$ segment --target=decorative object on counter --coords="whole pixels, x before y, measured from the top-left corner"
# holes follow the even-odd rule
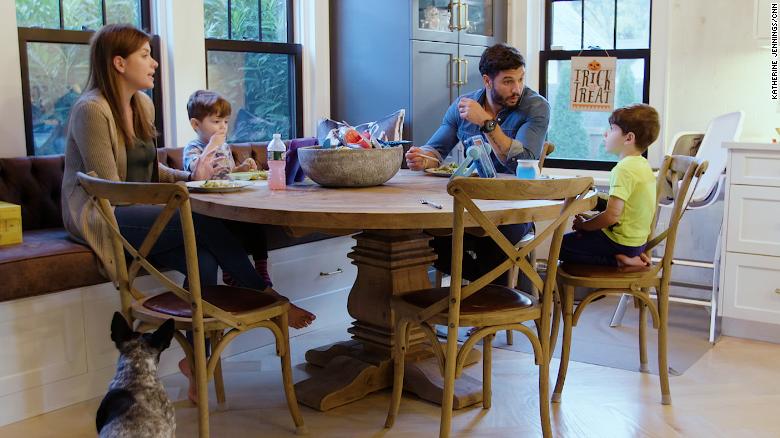
[[[318,184],[327,187],[366,187],[380,185],[392,178],[400,169],[403,156],[403,148],[399,146],[385,148],[359,149],[345,149],[323,148],[319,146],[298,148],[298,157],[302,168],[306,175]]]

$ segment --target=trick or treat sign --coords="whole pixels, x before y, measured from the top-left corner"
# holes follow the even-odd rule
[[[598,111],[611,112],[614,108],[616,62],[618,58],[612,57],[571,57],[571,95],[570,108],[574,111]]]

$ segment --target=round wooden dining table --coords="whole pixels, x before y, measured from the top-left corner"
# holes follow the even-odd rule
[[[452,228],[452,198],[447,192],[448,179],[403,169],[381,186],[362,188],[324,188],[308,180],[281,190],[270,190],[264,180],[236,193],[192,193],[190,197],[193,211],[201,214],[232,220],[285,226],[298,235],[316,231],[337,234],[355,233],[356,244],[348,256],[357,267],[357,276],[348,298],[347,311],[355,319],[348,331],[353,339],[310,350],[306,354],[306,361],[323,369],[295,385],[299,402],[320,410],[326,410],[357,400],[374,391],[392,386],[394,328],[390,304],[390,297],[431,287],[428,271],[436,255],[428,244],[432,237],[426,230],[445,231]],[[429,347],[425,346],[422,332],[412,332],[408,351],[406,388],[431,401],[440,401],[440,377]],[[480,209],[497,224],[513,224],[548,220],[559,217],[562,201],[475,201]],[[464,375],[456,386],[455,407],[463,407],[481,401],[480,381]],[[466,226],[477,226],[467,213],[464,219]]]

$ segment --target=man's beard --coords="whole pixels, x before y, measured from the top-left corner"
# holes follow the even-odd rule
[[[520,101],[520,94],[513,93],[505,98],[499,94],[495,88],[490,89],[491,99],[494,103],[499,105],[505,108],[514,107],[518,105]],[[517,101],[511,106],[507,104],[507,101],[513,97],[517,97]]]

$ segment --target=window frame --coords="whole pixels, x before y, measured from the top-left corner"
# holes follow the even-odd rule
[[[553,2],[583,2],[588,0],[545,0],[544,19],[544,41],[543,48],[539,54],[539,93],[547,99],[547,65],[548,61],[570,60],[573,56],[604,56],[605,52],[619,59],[644,59],[643,91],[642,102],[648,104],[650,99],[650,77],[653,0],[650,0],[649,16],[648,49],[616,49],[576,50],[551,50],[552,38]],[[614,161],[586,160],[548,157],[545,161],[545,167],[571,169],[609,171],[618,163]],[[613,24],[613,45],[617,47],[617,7],[619,0],[614,0],[615,6],[615,18]],[[584,9],[582,14],[581,45],[584,44]],[[642,155],[647,157],[647,150]]]
[[[21,74],[24,122],[27,156],[35,156],[35,147],[33,129],[33,124],[27,43],[75,44],[88,45],[96,30],[76,30],[64,29],[63,3],[59,2],[60,13],[59,28],[17,27]],[[151,45],[153,56],[160,64],[154,77],[154,85],[153,100],[155,108],[155,126],[158,132],[157,147],[165,147],[164,128],[162,114],[162,103],[163,99],[161,81],[163,73],[163,67],[160,58],[160,39],[158,35],[152,35]],[[142,29],[151,29],[151,0],[140,0]],[[101,13],[104,26],[106,19],[106,6],[105,1],[101,1]]]
[[[209,50],[227,52],[256,53],[279,54],[290,55],[292,64],[290,70],[295,75],[288,92],[295,95],[290,97],[290,104],[293,114],[291,120],[294,125],[291,130],[297,139],[303,137],[303,60],[302,56],[303,50],[302,45],[290,42],[294,40],[294,21],[293,0],[286,0],[287,24],[287,42],[270,42],[264,41],[205,38],[206,84],[208,84],[208,54]],[[232,38],[232,0],[227,0],[228,16],[227,20],[228,28],[228,38]],[[259,37],[262,38],[262,23],[261,0],[258,0]]]

